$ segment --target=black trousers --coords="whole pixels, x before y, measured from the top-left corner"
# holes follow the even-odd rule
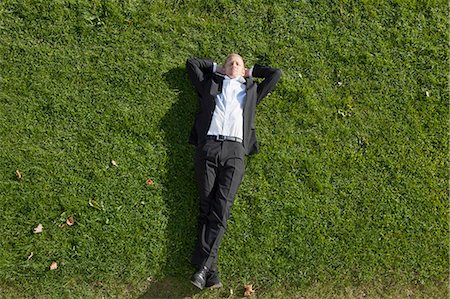
[[[218,250],[226,229],[231,207],[232,207],[236,193],[243,178],[245,168],[244,153],[244,147],[240,142],[207,140],[204,144],[198,146],[196,152],[195,163],[196,175],[200,200],[200,212],[198,220],[197,243],[192,258],[192,263],[197,267],[205,266],[209,269],[215,269],[217,264]]]

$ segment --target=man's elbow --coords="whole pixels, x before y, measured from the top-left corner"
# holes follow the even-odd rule
[[[279,69],[275,69],[274,71],[274,75],[273,73],[274,78],[278,81],[281,77],[283,74],[283,72]]]
[[[194,65],[195,61],[195,58],[188,58],[186,61],[186,68],[190,67],[190,66]]]

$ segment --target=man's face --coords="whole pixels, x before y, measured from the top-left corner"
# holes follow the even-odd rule
[[[243,59],[238,55],[231,55],[227,60],[224,65],[225,74],[229,77],[233,79],[245,75],[245,69]]]

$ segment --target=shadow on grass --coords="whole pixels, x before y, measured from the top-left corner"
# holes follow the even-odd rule
[[[160,129],[164,134],[168,157],[167,174],[163,181],[168,223],[167,224],[167,260],[162,270],[163,279],[153,283],[141,298],[181,298],[193,296],[199,291],[190,283],[189,278],[193,271],[190,260],[196,237],[196,226],[198,210],[197,194],[194,170],[194,147],[187,142],[197,106],[195,94],[184,68],[175,68],[165,74],[164,79],[171,90],[178,95],[176,101],[163,118],[160,124]]]
[[[138,299],[146,299],[167,298],[174,299],[189,298],[202,291],[196,288],[186,279],[172,277],[168,277],[158,281],[151,284],[144,295],[143,295]]]

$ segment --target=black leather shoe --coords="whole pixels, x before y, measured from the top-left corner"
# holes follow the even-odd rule
[[[206,278],[208,271],[209,270],[205,267],[202,267],[202,268],[193,274],[191,278],[191,283],[198,288],[202,290],[203,289],[205,288],[206,282]]]
[[[207,273],[205,287],[211,289],[215,289],[220,288],[223,286],[221,282],[220,283],[219,275],[218,271],[213,271],[211,270]]]

